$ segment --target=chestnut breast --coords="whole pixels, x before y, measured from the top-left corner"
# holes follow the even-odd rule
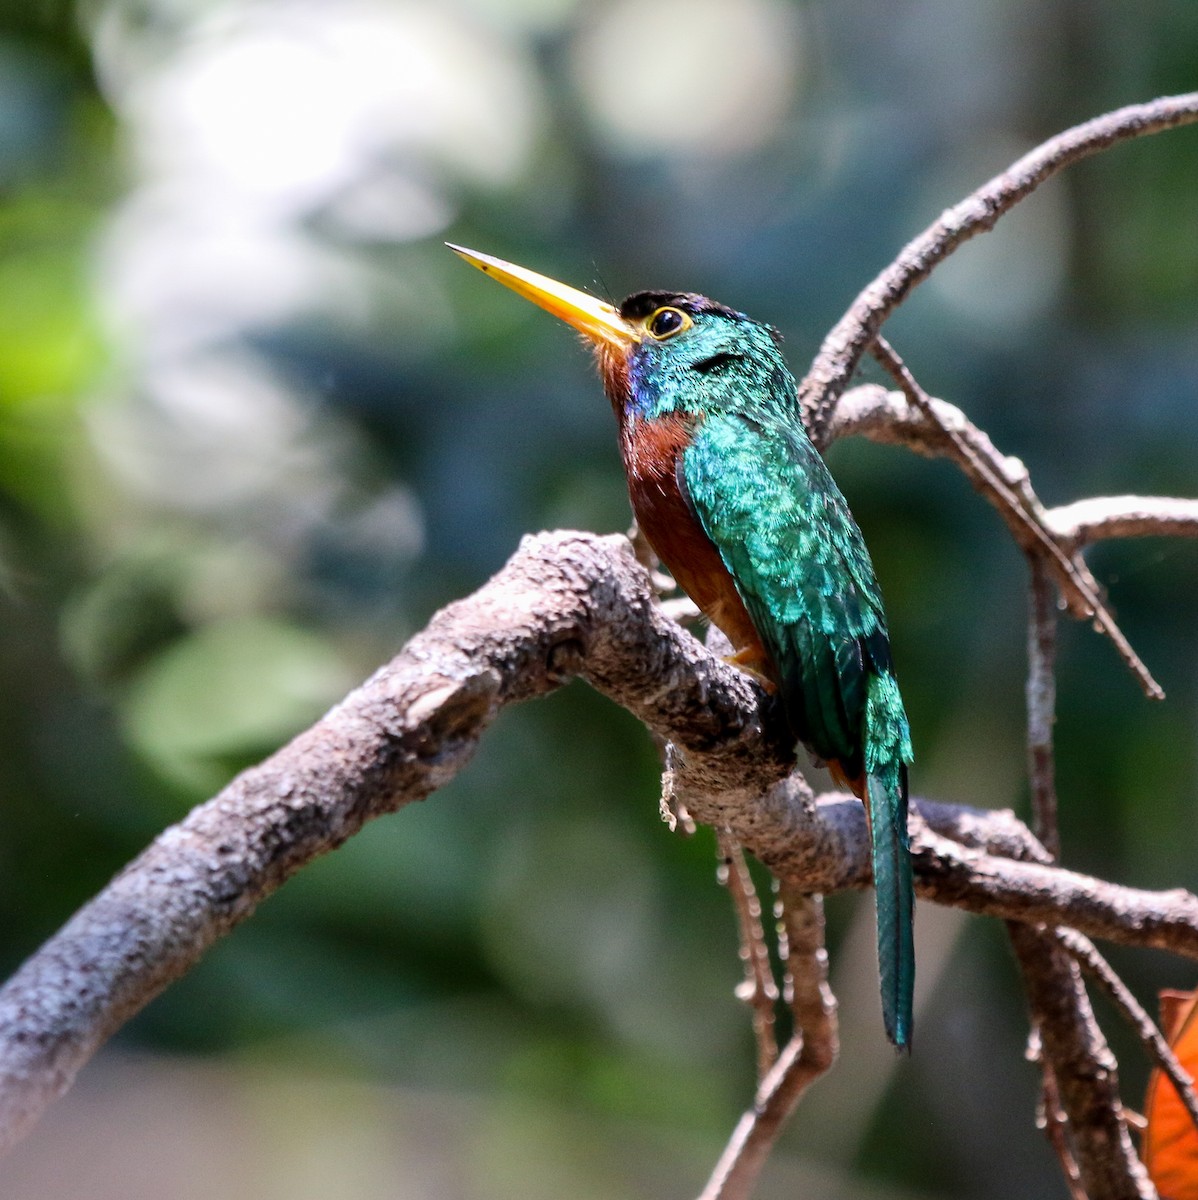
[[[621,446],[633,511],[642,532],[675,579],[706,616],[727,635],[740,664],[772,677],[774,669],[721,557],[697,519],[686,493],[679,458],[690,442],[700,418],[674,413],[654,419],[629,421],[621,428]]]

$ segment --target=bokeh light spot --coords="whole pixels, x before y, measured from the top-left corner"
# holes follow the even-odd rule
[[[635,155],[669,154],[727,154],[759,146],[776,132],[795,96],[801,67],[801,33],[796,9],[767,0],[751,0],[733,5],[716,0],[660,0],[652,5],[626,0],[602,11],[575,44],[577,82],[600,133],[618,148]]]

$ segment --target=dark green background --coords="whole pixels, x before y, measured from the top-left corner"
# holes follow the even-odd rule
[[[745,5],[465,1],[453,5],[15,4],[0,5],[0,965],[10,970],[158,831],[314,718],[448,601],[481,585],[529,530],[562,526],[611,531],[629,523],[611,418],[586,356],[564,328],[467,269],[440,245],[450,238],[615,297],[646,285],[703,291],[781,327],[796,370],[862,286],[933,216],[1047,135],[1107,109],[1198,84],[1198,10],[1190,3],[757,2]],[[683,843],[657,821],[657,756],[642,727],[579,685],[500,719],[466,774],[425,804],[379,823],[296,879],[121,1033],[94,1078],[141,1054],[179,1056],[222,1079],[313,1077],[302,1121],[284,1084],[238,1154],[216,1140],[211,1196],[401,1195],[502,1196],[694,1195],[753,1086],[748,1022],[731,995],[740,968],[707,834]],[[1060,178],[918,292],[887,330],[926,387],[958,404],[1031,474],[1049,505],[1100,493],[1198,494],[1198,131],[1185,130],[1123,147]],[[998,925],[920,911],[921,998],[915,1056],[895,1062],[881,1039],[866,907],[830,901],[833,976],[844,1010],[844,1063],[800,1111],[763,1194],[903,1195],[975,1198],[1064,1194],[1032,1119],[1036,1092],[1016,977]],[[1023,812],[1024,568],[999,521],[949,466],[855,442],[829,455],[870,542],[884,589],[917,746],[916,792]],[[1141,887],[1194,886],[1198,552],[1191,544],[1150,541],[1098,548],[1091,558],[1125,629],[1169,694],[1163,706],[1145,701],[1109,646],[1083,627],[1063,630],[1058,733],[1063,845],[1068,865]],[[418,1187],[403,1154],[369,1182],[343,1165],[368,1153],[337,1143],[310,1173],[244,1167],[268,1140],[289,1163],[346,1099],[347,1079],[383,1086],[380,1142],[413,1138],[405,1113],[420,1112],[433,1129],[417,1148],[444,1171]],[[51,1122],[23,1150],[22,1195],[37,1195],[38,1161],[53,1159],[80,1196],[89,1166]],[[139,1131],[85,1074],[76,1119],[136,1159]],[[1192,967],[1157,954],[1111,952],[1141,998],[1195,982]],[[1146,1075],[1139,1051],[1100,1002],[1134,1106]],[[170,1172],[144,1195],[192,1195]],[[434,1119],[444,1105],[466,1105],[462,1128]]]

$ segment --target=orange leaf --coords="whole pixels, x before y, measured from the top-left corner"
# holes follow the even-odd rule
[[[1150,1076],[1145,1101],[1146,1126],[1143,1139],[1143,1156],[1150,1175],[1163,1200],[1198,1200],[1198,1133],[1170,1081],[1158,1070],[1153,1070]],[[1198,1073],[1198,993],[1170,992],[1160,994],[1162,1026],[1181,1065],[1193,1077]]]

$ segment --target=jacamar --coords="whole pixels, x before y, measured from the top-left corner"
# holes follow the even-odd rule
[[[883,1017],[888,1038],[898,1047],[908,1047],[912,1033],[913,945],[913,884],[907,832],[907,768],[913,757],[907,720],[893,668],[884,608],[871,560],[854,517],[801,423],[796,386],[773,328],[699,294],[639,291],[615,307],[527,269],[453,245],[465,260],[573,326],[593,344],[603,385],[615,411],[631,503],[639,528],[677,582],[732,643],[732,662],[763,679],[780,696],[790,729],[865,805],[871,835]]]

